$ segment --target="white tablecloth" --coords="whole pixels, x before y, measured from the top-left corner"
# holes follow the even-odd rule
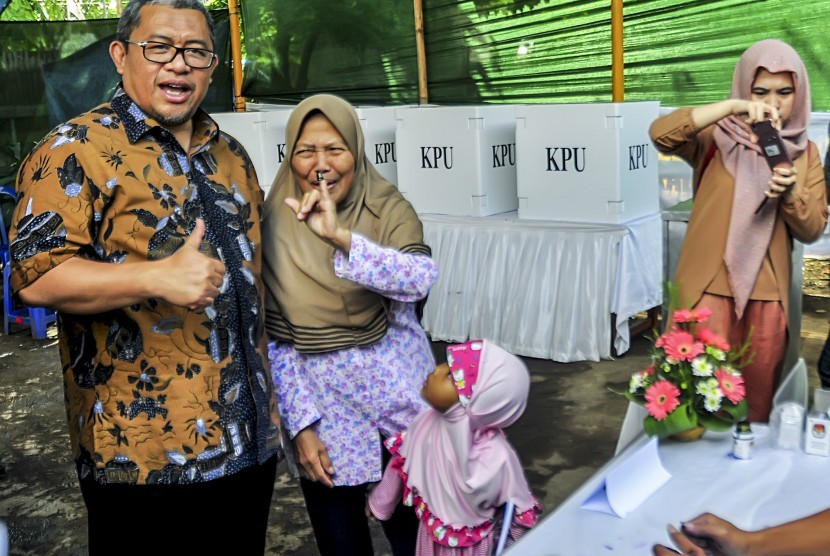
[[[618,354],[629,349],[628,319],[634,314],[662,304],[662,235],[660,214],[655,214],[621,225],[520,220],[514,212],[488,217],[465,217],[421,214],[425,238],[439,267],[439,278],[429,295],[422,324],[434,340],[460,342],[475,338],[487,338],[515,354],[563,362],[611,359],[611,313],[617,314],[617,327],[613,341]]]
[[[659,451],[663,466],[673,477],[625,518],[583,509],[579,507],[611,470],[645,442],[644,436],[601,469],[562,504],[546,516],[528,533],[505,552],[505,556],[544,556],[651,555],[651,545],[656,543],[673,546],[665,529],[669,523],[679,528],[681,522],[707,511],[721,516],[741,528],[754,530],[806,516],[830,507],[830,458],[805,454],[801,451],[784,451],[771,448],[767,429],[764,425],[752,424],[755,435],[754,457],[749,460],[736,460],[729,455],[732,448],[731,433],[706,432],[701,440],[689,443],[661,441]]]

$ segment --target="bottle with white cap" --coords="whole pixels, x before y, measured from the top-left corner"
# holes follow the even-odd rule
[[[749,421],[744,420],[737,423],[733,436],[733,447],[732,456],[737,459],[747,460],[753,458],[754,444],[754,434],[751,428]]]

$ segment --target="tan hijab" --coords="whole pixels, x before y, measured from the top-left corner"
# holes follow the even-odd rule
[[[734,198],[724,258],[735,303],[736,314],[740,319],[753,289],[764,258],[768,250],[777,213],[778,202],[767,202],[758,215],[754,212],[764,199],[772,173],[763,157],[759,146],[749,140],[750,129],[741,119],[731,116],[718,122],[714,135],[718,149],[722,154],[725,167],[735,180]],[[801,59],[792,47],[780,40],[768,39],[755,43],[743,53],[736,66],[733,78],[731,98],[750,99],[752,85],[759,69],[763,68],[771,73],[788,72],[792,74],[795,91],[793,110],[780,133],[790,160],[796,160],[808,146],[807,130],[811,111],[811,99],[807,72]]]
[[[350,104],[338,96],[319,94],[302,101],[291,114],[286,129],[286,156],[280,167],[264,204],[263,225],[263,275],[266,291],[266,329],[272,338],[293,344],[299,352],[321,353],[349,347],[371,345],[385,336],[388,323],[385,298],[355,283],[336,277],[333,267],[334,248],[312,233],[283,202],[288,197],[301,198],[303,194],[294,176],[291,164],[293,153],[304,123],[312,113],[321,112],[341,134],[355,160],[355,172],[351,190],[338,206],[338,218],[343,225],[378,244],[404,252],[430,254],[430,250],[423,242],[422,224],[411,206],[396,189],[377,172],[364,153],[364,139],[357,115]]]

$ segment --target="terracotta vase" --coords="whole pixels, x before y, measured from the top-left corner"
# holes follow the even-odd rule
[[[702,426],[698,425],[698,426],[688,430],[673,434],[670,438],[682,442],[690,442],[699,440],[703,435],[706,429]]]

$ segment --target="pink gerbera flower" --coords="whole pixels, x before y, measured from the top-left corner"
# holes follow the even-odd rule
[[[695,341],[694,337],[691,333],[681,330],[676,330],[670,333],[662,335],[658,340],[657,347],[662,347],[665,351],[667,356],[678,361],[690,361],[705,351],[703,343]]]
[[[680,323],[692,322],[691,317],[692,317],[692,313],[690,309],[682,309],[680,310],[676,310],[673,315],[673,321]]]
[[[692,321],[696,323],[701,323],[707,321],[712,314],[712,310],[707,307],[701,307],[692,310]]]
[[[715,371],[714,375],[718,382],[720,388],[728,399],[733,403],[738,404],[746,395],[743,377],[735,375],[724,369],[719,369]]]
[[[646,390],[645,397],[647,402],[645,406],[651,416],[659,421],[664,419],[669,414],[679,405],[679,401],[680,391],[675,385],[668,381],[664,380],[660,380]]]
[[[704,327],[697,328],[697,336],[699,340],[708,346],[714,347],[723,351],[728,352],[731,347],[729,343],[720,336],[716,334],[709,329]]]
[[[704,307],[694,309],[683,309],[675,311],[673,317],[675,322],[682,323],[692,322],[695,323],[705,322],[710,317],[712,313],[711,309]]]
[[[682,330],[675,325],[673,325],[671,329],[666,331],[661,335],[656,338],[655,343],[655,347],[661,348],[665,345],[666,339],[672,334]]]

